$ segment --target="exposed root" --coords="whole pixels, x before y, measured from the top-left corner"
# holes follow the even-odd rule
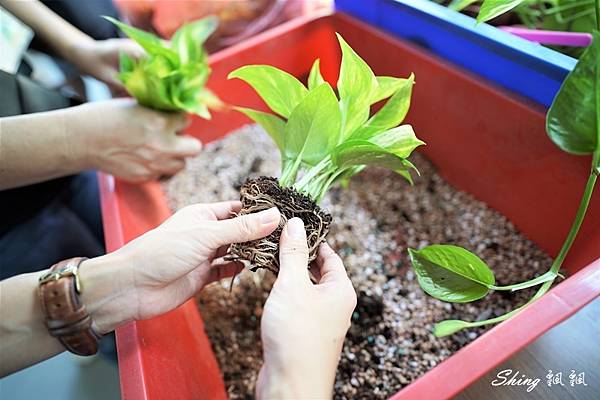
[[[240,188],[240,196],[242,204],[240,215],[258,212],[277,206],[281,214],[282,218],[278,227],[273,233],[263,239],[239,244],[233,244],[230,248],[226,259],[241,262],[252,271],[262,268],[268,269],[277,275],[279,269],[279,241],[282,230],[289,218],[298,217],[303,220],[307,234],[307,239],[309,251],[309,263],[316,259],[318,247],[325,239],[331,223],[331,215],[325,212],[311,199],[293,189],[280,187],[276,179],[268,177],[260,177],[255,179],[250,179]]]

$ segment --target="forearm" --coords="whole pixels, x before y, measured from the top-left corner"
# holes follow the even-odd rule
[[[4,376],[53,356],[65,350],[58,340],[50,336],[44,325],[42,313],[37,295],[37,280],[43,272],[37,272],[17,276],[0,282],[0,365],[0,377]]]
[[[0,118],[0,190],[21,186],[72,174],[92,167],[86,153],[87,149],[83,140],[84,136],[81,132],[81,122],[76,114],[78,106],[74,108],[12,117]]]
[[[65,350],[61,343],[49,334],[45,325],[40,302],[37,292],[39,278],[46,271],[41,271],[9,278],[0,283],[0,377],[7,375],[49,358]],[[79,271],[82,288],[80,299],[91,317],[96,331],[102,334],[112,331],[119,325],[131,320],[125,312],[127,308],[122,299],[127,290],[119,284],[126,260],[119,260],[118,256],[108,255],[84,261],[81,265]]]
[[[70,61],[75,48],[93,41],[93,39],[73,26],[56,14],[42,3],[36,0],[0,0],[0,5],[22,21],[37,33],[37,35],[41,38],[56,51],[58,55]]]

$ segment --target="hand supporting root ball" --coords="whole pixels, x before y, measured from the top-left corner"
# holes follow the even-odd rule
[[[258,398],[297,398],[323,399],[331,397],[337,367],[345,336],[350,325],[351,316],[357,301],[356,294],[348,277],[341,259],[327,244],[322,244],[319,249],[318,257],[313,268],[318,279],[317,285],[312,283],[307,269],[308,259],[308,250],[305,230],[301,218],[291,218],[283,230],[280,242],[280,272],[266,303],[261,322],[261,328],[264,356],[264,363],[259,374],[256,392]]]
[[[129,321],[151,318],[172,310],[192,297],[207,284],[239,272],[242,265],[224,261],[223,257],[231,244],[260,239],[272,233],[278,226],[281,216],[276,208],[232,218],[241,208],[241,202],[223,202],[211,204],[190,206],[182,209],[158,227],[130,242],[115,252],[81,262],[79,270],[81,289],[80,299],[91,317],[95,331],[104,334]],[[292,217],[283,230],[280,242],[280,272],[266,303],[261,323],[264,355],[264,362],[257,384],[257,397],[262,398],[331,398],[337,364],[356,301],[356,295],[341,260],[327,244],[321,245],[318,257],[313,266],[319,283],[311,283],[308,271],[308,249],[306,235],[302,221]],[[58,340],[47,332],[37,291],[39,279],[47,270],[16,276],[0,282],[0,291],[3,307],[7,312],[0,321],[0,351],[4,361],[0,366],[0,377],[26,367],[65,350]]]

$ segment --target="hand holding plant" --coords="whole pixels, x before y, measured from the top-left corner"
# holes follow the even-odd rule
[[[136,59],[125,53],[121,53],[119,78],[127,90],[141,105],[163,111],[184,111],[210,120],[209,108],[218,109],[224,105],[214,93],[205,87],[210,71],[207,54],[203,47],[204,43],[217,27],[217,18],[209,17],[182,26],[173,36],[170,43],[163,40],[153,34],[132,27],[109,17],[104,17],[116,25],[146,51],[146,56]]]
[[[144,50],[136,43],[129,39],[107,39],[109,40],[88,41],[84,41],[78,44],[69,51],[69,61],[75,65],[82,73],[89,75],[109,85],[110,89],[119,94],[126,94],[124,85],[119,79],[119,60],[120,54],[124,54],[132,59],[136,60],[144,57]]]
[[[114,99],[106,101],[88,103],[75,107],[64,109],[65,134],[69,139],[68,143],[72,152],[78,155],[81,169],[97,169],[130,182],[141,182],[175,174],[186,166],[183,158],[197,155],[202,147],[199,140],[177,133],[190,123],[183,113],[165,113],[148,109],[140,106],[131,99]]]
[[[242,67],[230,73],[229,77],[242,79],[253,87],[275,114],[240,107],[236,108],[262,126],[278,146],[281,154],[282,172],[279,180],[263,177],[246,182],[241,189],[242,207],[241,213],[252,213],[276,205],[282,213],[282,223],[293,217],[301,218],[307,228],[310,262],[316,258],[318,248],[328,233],[331,216],[317,206],[328,190],[336,182],[345,182],[369,164],[391,169],[412,182],[411,170],[417,170],[408,159],[413,150],[424,143],[418,139],[410,125],[397,126],[402,122],[408,111],[414,77],[400,78],[374,75],[371,69],[338,34],[342,55],[338,85],[339,99],[331,86],[321,75],[319,61],[315,61],[310,72],[307,87],[290,74],[268,65],[252,65]],[[259,241],[231,246],[229,257],[233,260],[244,261],[251,269],[266,268],[276,273],[279,269],[278,242],[282,226],[271,235]],[[371,105],[387,98],[387,102],[378,112],[370,116]]]
[[[319,277],[316,285],[312,284],[306,267],[308,263],[308,251],[306,233],[301,219],[295,218],[289,220],[281,235],[280,244],[280,273],[266,302],[261,321],[261,334],[264,352],[264,363],[260,371],[256,388],[257,398],[331,398],[336,369],[346,333],[350,325],[350,319],[356,304],[356,295],[341,260],[326,243],[320,246],[315,266],[315,275]]]

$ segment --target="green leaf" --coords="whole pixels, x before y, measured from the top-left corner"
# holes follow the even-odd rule
[[[243,107],[235,107],[236,110],[241,112],[260,125],[261,125],[274,141],[283,155],[284,152],[284,141],[285,121],[275,115]]]
[[[376,78],[378,85],[374,90],[372,96],[370,103],[373,104],[391,96],[404,85],[406,84],[407,79],[403,78],[399,78],[384,76],[378,76]]]
[[[369,139],[369,142],[376,144],[399,157],[406,158],[419,146],[426,144],[417,138],[411,125],[402,125],[379,134]]]
[[[521,4],[525,0],[484,0],[481,6],[477,19],[478,22],[484,22],[494,18],[500,15],[505,13]]]
[[[188,113],[195,114],[207,120],[211,119],[211,115],[206,104],[201,103],[196,101],[192,101],[190,102],[185,102],[180,108]]]
[[[308,94],[292,112],[286,126],[284,136],[284,155],[286,159],[294,159],[299,158],[304,162],[311,165],[315,165],[327,155],[336,144],[340,133],[341,121],[337,99],[329,83],[325,83],[315,89],[311,90]]]
[[[442,337],[446,336],[451,335],[465,328],[470,327],[471,324],[468,322],[460,320],[446,320],[435,324],[434,328],[434,332],[433,332],[436,337]]]
[[[225,105],[215,93],[205,87],[198,91],[196,96],[196,100],[206,105],[209,109],[219,110],[225,107]]]
[[[112,17],[104,16],[105,19],[113,23],[119,28],[130,38],[139,44],[147,53],[152,55],[159,54],[165,57],[175,66],[179,64],[179,58],[177,54],[169,48],[167,46],[164,41],[157,36],[153,34],[133,27],[119,21]]]
[[[345,168],[350,166],[367,165],[374,165],[393,170],[403,170],[407,168],[403,158],[384,148],[378,145],[365,140],[349,140],[336,147],[333,153],[333,162],[340,168]]]
[[[324,83],[325,83],[325,81],[322,76],[320,70],[320,60],[316,59],[314,62],[309,74],[308,83],[308,89],[311,90],[319,86]]]
[[[348,137],[351,133],[365,122],[368,118],[372,95],[373,88],[377,87],[377,81],[371,69],[368,65],[345,41],[340,35],[336,33],[342,52],[342,59],[337,87],[340,95],[340,106],[342,118],[342,138]]]
[[[124,52],[121,51],[119,54],[119,64],[120,72],[123,73],[131,72],[133,71],[135,67],[135,63],[133,59],[128,55]]]
[[[202,46],[207,39],[216,29],[218,25],[218,18],[214,16],[210,16],[194,22],[184,25],[178,29],[172,37],[171,44],[171,48],[178,53],[182,63],[195,62],[202,62],[206,55]]]
[[[549,136],[554,143],[564,151],[575,154],[587,154],[596,152],[600,143],[600,32],[594,30],[592,44],[584,51],[579,61],[564,81],[548,112],[546,122],[546,128]]]
[[[366,122],[363,126],[353,133],[352,137],[355,138],[367,139],[373,135],[399,125],[404,119],[409,110],[411,98],[412,88],[414,81],[414,75],[411,74],[409,78],[403,81],[401,85],[394,94],[378,112]]]
[[[454,0],[448,5],[448,9],[449,8],[456,11],[460,11],[473,4],[479,1],[480,0]]]
[[[298,79],[291,75],[277,68],[267,65],[249,65],[237,69],[228,75],[228,79],[237,78],[242,79],[253,87],[269,107],[276,113],[288,119],[292,112],[307,95],[308,91]]]
[[[477,256],[463,248],[451,245],[432,245],[418,251],[412,249],[408,250],[412,264],[417,274],[419,284],[425,292],[438,299],[450,302],[470,302],[484,297],[489,292],[489,287],[494,285],[495,281],[494,275],[487,265]]]

